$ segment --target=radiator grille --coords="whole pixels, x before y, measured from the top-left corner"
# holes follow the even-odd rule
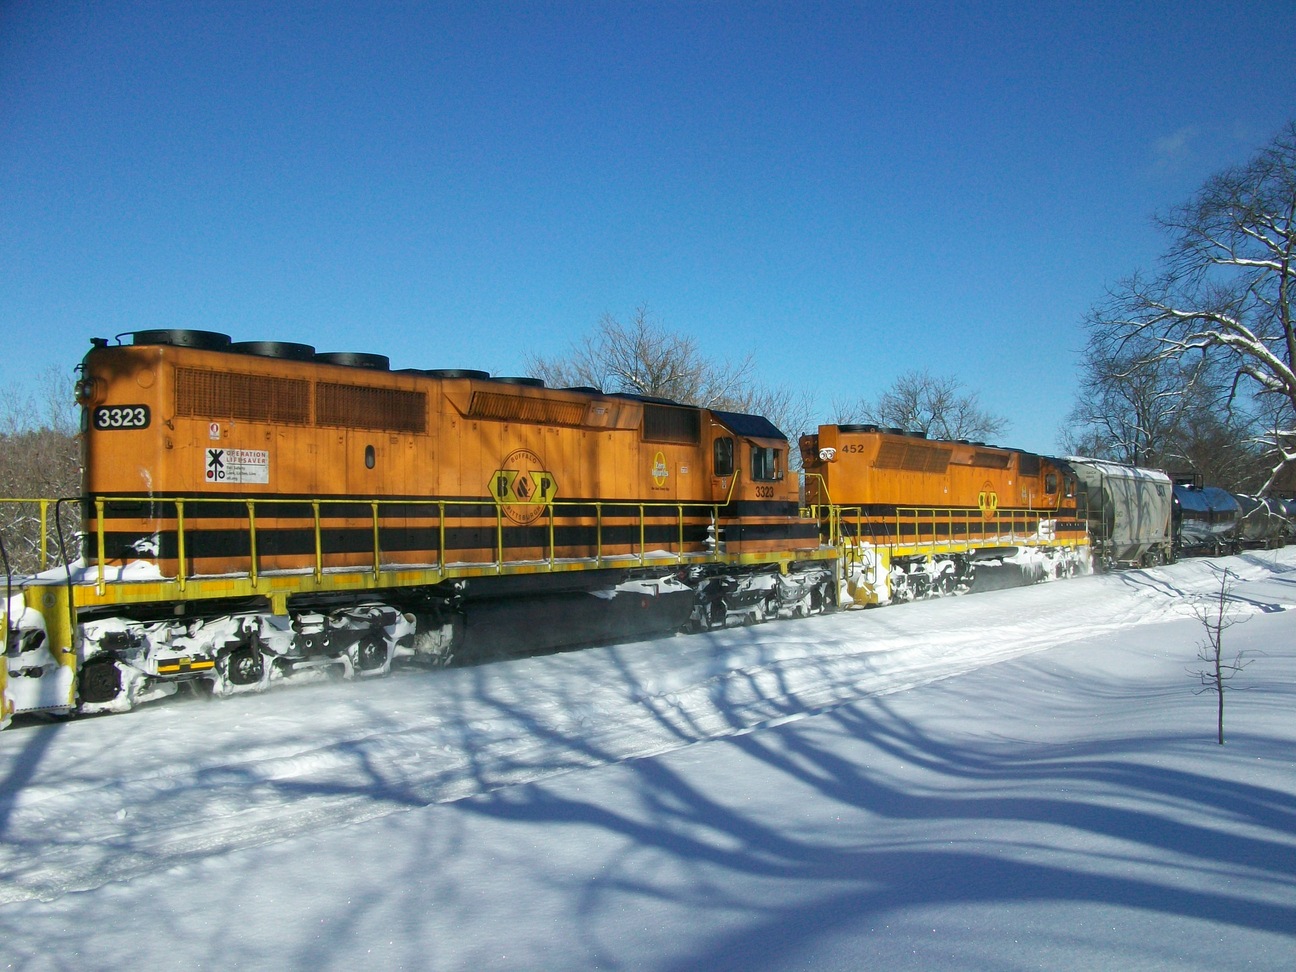
[[[700,412],[695,409],[644,404],[643,440],[653,442],[691,444],[700,443]]]
[[[908,471],[934,473],[945,473],[952,454],[952,449],[926,445],[918,445],[897,441],[883,441],[873,466],[877,468],[898,469]]]
[[[176,414],[182,416],[306,425],[310,423],[310,385],[309,381],[233,373],[221,373],[182,368],[176,371]]]
[[[974,451],[971,465],[979,467],[1006,469],[1010,461],[1010,455],[1003,453],[992,453],[980,451]]]
[[[475,391],[472,396],[469,411],[470,417],[505,421],[518,421],[531,423],[570,426],[579,426],[583,424],[586,411],[585,405],[581,403],[530,398],[493,392]]]
[[[320,382],[316,387],[316,423],[325,426],[417,433],[425,433],[427,426],[427,406],[425,393],[396,389]]]

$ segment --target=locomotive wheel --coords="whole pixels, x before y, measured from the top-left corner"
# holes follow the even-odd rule
[[[390,652],[385,640],[377,637],[367,637],[347,650],[347,654],[355,671],[360,674],[367,675],[384,673],[390,667]]]
[[[250,648],[242,648],[229,653],[221,663],[226,677],[232,685],[242,686],[256,684],[262,681],[265,671],[265,663],[262,655]]]
[[[707,628],[723,627],[727,616],[728,610],[723,600],[714,600],[709,606],[707,621]]]
[[[80,701],[84,703],[106,703],[115,700],[122,690],[121,672],[113,658],[100,658],[92,660],[83,666],[78,685]]]

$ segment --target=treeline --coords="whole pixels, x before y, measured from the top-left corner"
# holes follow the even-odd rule
[[[38,377],[37,391],[20,394],[11,390],[0,392],[0,501],[0,540],[12,571],[24,574],[62,563],[57,548],[54,505],[47,506],[47,543],[43,552],[40,545],[42,507],[38,500],[77,497],[80,492],[80,457],[76,431],[76,409],[72,404],[71,379],[50,368]],[[79,508],[76,504],[63,504],[63,527],[68,545],[75,550],[74,537],[80,529]]]

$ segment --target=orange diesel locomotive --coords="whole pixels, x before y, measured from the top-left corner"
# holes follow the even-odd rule
[[[381,355],[315,353],[309,346],[271,342],[231,343],[226,335],[197,331],[140,331],[125,345],[96,340],[84,360],[77,394],[84,413],[83,572],[70,582],[39,579],[28,587],[24,650],[50,652],[51,664],[10,664],[10,670],[62,676],[11,680],[7,691],[17,708],[120,710],[195,682],[222,694],[262,689],[274,679],[326,668],[356,675],[383,674],[399,656],[441,663],[464,653],[520,652],[817,611],[832,599],[831,551],[821,548],[816,524],[799,516],[797,477],[789,474],[787,438],[764,418],[582,388],[553,389],[531,379],[491,379],[484,372],[392,370]]]
[[[1029,582],[1046,575],[1067,575],[1085,567],[1089,559],[1086,527],[1077,519],[1075,475],[1065,465],[1034,454],[974,442],[929,440],[920,435],[869,425],[821,425],[816,434],[801,437],[807,504],[833,546],[841,546],[844,595],[863,605],[924,596]]]

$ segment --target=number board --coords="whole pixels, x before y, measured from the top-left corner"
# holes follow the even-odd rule
[[[93,428],[104,431],[148,428],[150,421],[150,407],[142,404],[131,404],[129,405],[99,406],[94,409],[92,415]]]

